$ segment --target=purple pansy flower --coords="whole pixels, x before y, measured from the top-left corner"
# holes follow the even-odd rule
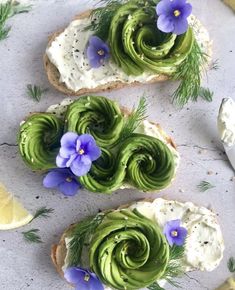
[[[74,267],[70,267],[65,270],[64,276],[67,281],[72,284],[76,286],[76,290],[104,290],[104,288],[102,284],[96,275],[88,270],[82,268]]]
[[[97,36],[91,36],[89,39],[89,43],[87,49],[87,57],[89,60],[90,66],[93,68],[99,68],[104,62],[104,61],[110,57],[110,49],[108,45],[101,39]]]
[[[49,172],[45,177],[43,180],[43,183],[44,187],[49,188],[58,188],[60,192],[67,196],[74,196],[78,191],[78,190],[81,186],[79,182],[77,181],[76,177],[69,169],[65,168],[63,169],[54,169]]]
[[[70,168],[73,173],[77,176],[81,176],[86,175],[89,171],[91,167],[93,161],[97,160],[101,156],[101,152],[100,148],[96,144],[95,139],[89,134],[78,135],[72,132],[67,132],[62,136],[61,141],[61,147],[56,159],[56,163],[59,168]]]
[[[168,222],[167,222],[164,228],[163,232],[166,237],[168,242],[171,245],[169,246],[173,246],[174,244],[178,246],[182,246],[184,244],[187,234],[187,229],[183,227],[180,226],[181,221],[179,220],[173,220]]]
[[[187,17],[191,14],[192,10],[192,5],[186,2],[188,0],[162,0],[157,4],[156,11],[158,16],[157,25],[158,29],[163,32],[168,33],[172,32],[178,35],[182,34],[186,32],[188,28],[188,22]]]

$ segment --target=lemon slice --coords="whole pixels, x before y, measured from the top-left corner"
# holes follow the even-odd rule
[[[17,228],[25,225],[29,223],[33,218],[33,216],[24,208],[22,204],[15,199],[12,194],[8,192],[4,185],[3,186],[0,182],[0,230],[8,230]]]

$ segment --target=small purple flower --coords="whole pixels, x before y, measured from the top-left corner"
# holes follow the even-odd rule
[[[180,227],[181,220],[173,220],[168,222],[167,222],[164,228],[163,232],[167,239],[167,240],[171,247],[172,246],[175,244],[178,246],[182,246],[184,244],[187,234],[187,229],[183,227]]]
[[[80,183],[78,182],[75,176],[69,169],[65,168],[66,169],[54,169],[49,172],[45,177],[43,180],[43,183],[44,187],[49,188],[58,188],[60,192],[67,196],[74,196],[81,187]]]
[[[87,134],[80,135],[80,136],[75,133],[71,132],[67,132],[62,136],[61,141],[61,147],[56,159],[56,163],[59,168],[70,168],[73,173],[77,176],[81,176],[86,175],[89,171],[91,167],[93,161],[97,160],[101,156],[101,152],[100,148],[96,145],[96,141],[91,135]]]
[[[171,32],[177,35],[180,35],[186,32],[188,28],[188,22],[187,17],[191,14],[192,10],[192,5],[186,2],[188,0],[162,0],[157,4],[156,11],[158,16],[157,25],[158,29],[162,31],[162,32],[169,33]]]
[[[90,66],[93,68],[99,68],[104,62],[104,61],[110,57],[110,49],[109,47],[103,40],[96,36],[91,36],[89,39],[89,43],[87,49],[87,57],[89,60]]]
[[[64,276],[67,281],[75,286],[76,286],[76,290],[104,290],[104,288],[102,284],[96,275],[88,270],[82,268],[74,267],[70,267],[65,270]]]

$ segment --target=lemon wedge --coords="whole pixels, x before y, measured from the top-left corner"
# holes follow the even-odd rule
[[[17,228],[25,225],[29,223],[33,218],[33,216],[24,208],[22,204],[15,199],[12,194],[8,192],[4,185],[0,183],[0,230],[8,230]]]

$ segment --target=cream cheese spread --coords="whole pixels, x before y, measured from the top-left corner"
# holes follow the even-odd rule
[[[220,138],[224,144],[228,146],[232,146],[235,145],[235,102],[230,98],[224,98],[222,102],[219,113],[218,118],[218,129]]]
[[[138,76],[129,76],[122,71],[111,59],[103,64],[100,68],[91,68],[89,64],[85,53],[88,40],[93,33],[92,31],[83,30],[90,24],[90,18],[86,18],[84,19],[76,20],[72,21],[68,27],[59,35],[54,40],[47,48],[46,53],[49,59],[57,68],[60,74],[60,82],[65,84],[67,88],[76,92],[83,88],[90,89],[113,82],[131,83],[136,82],[145,83],[154,79],[157,75],[150,72],[145,72]],[[208,32],[202,25],[199,20],[192,16],[189,17],[189,22],[193,29],[197,40],[202,49],[207,55],[211,55],[210,47],[210,40]]]
[[[193,270],[210,271],[214,270],[219,264],[223,257],[224,245],[221,229],[218,223],[216,214],[204,207],[199,207],[190,202],[185,202],[171,201],[160,198],[158,198],[153,201],[140,201],[133,204],[128,208],[133,209],[137,209],[142,214],[153,221],[155,221],[162,229],[166,223],[171,220],[180,219],[183,227],[187,228],[188,232],[188,236],[186,242],[185,256],[182,262],[182,267],[188,272]],[[69,254],[68,250],[63,269],[64,271],[67,266],[67,258]],[[165,282],[163,280],[159,282],[160,286],[164,286]],[[69,239],[66,237],[66,248],[68,248]],[[104,286],[104,290],[111,290],[111,288]]]

